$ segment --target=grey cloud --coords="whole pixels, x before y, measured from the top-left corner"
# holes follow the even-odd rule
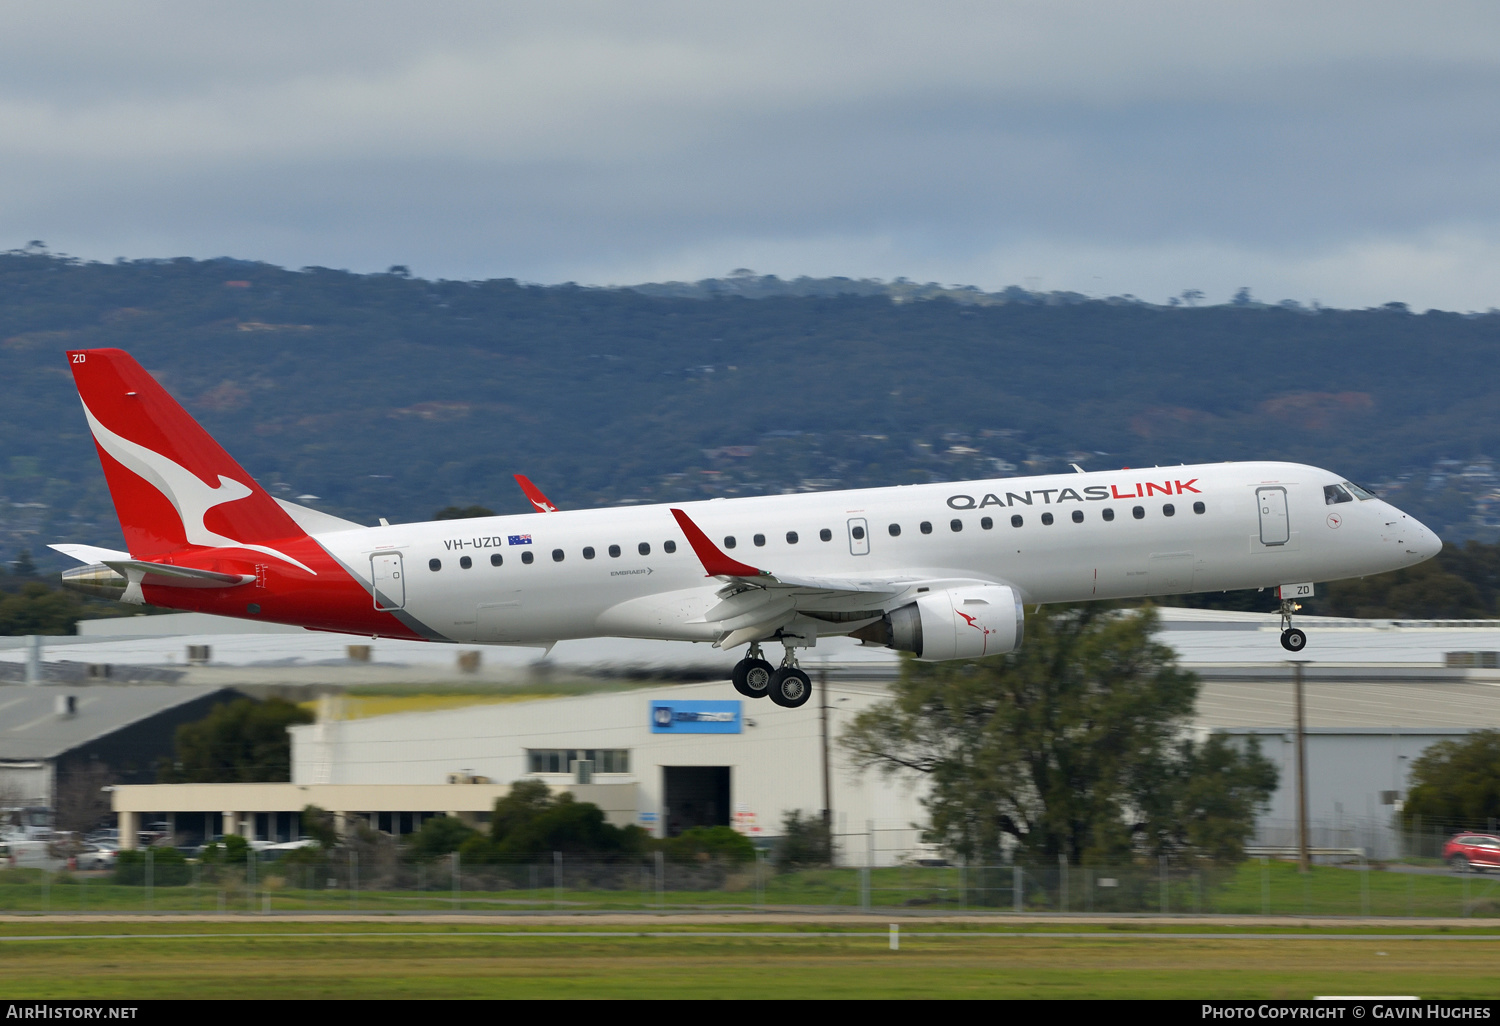
[[[1205,253],[1225,263],[1213,275],[1312,266],[1338,292],[1337,260],[1345,259],[1348,295],[1361,295],[1359,252],[1477,241],[1477,253],[1500,252],[1500,212],[1494,190],[1500,111],[1500,16],[1491,4],[1416,10],[1397,4],[1131,4],[778,5],[709,10],[698,4],[511,6],[263,3],[241,10],[172,5],[8,7],[0,40],[0,246],[38,237],[82,256],[219,254],[367,270],[405,262],[422,274],[560,279],[677,267],[705,276],[735,250],[766,253],[780,273],[949,275],[989,287],[1029,247],[1076,275],[1092,260],[1105,291],[1146,291],[1139,267],[1155,266],[1149,288],[1184,288]],[[1164,284],[1174,260],[1185,261],[1177,286]],[[842,252],[854,267],[821,267]],[[1050,282],[1087,291],[1089,280]]]

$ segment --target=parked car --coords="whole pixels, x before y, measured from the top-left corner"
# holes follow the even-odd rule
[[[290,853],[304,849],[320,847],[319,841],[305,837],[294,841],[271,844],[259,850],[259,857],[268,861],[279,859]]]
[[[1446,843],[1443,852],[1443,860],[1456,871],[1463,872],[1471,871],[1480,872],[1491,868],[1500,869],[1500,836],[1476,833],[1458,833]]]
[[[118,849],[112,846],[89,844],[83,847],[74,857],[76,868],[80,870],[101,869],[109,869],[114,868],[118,855]]]

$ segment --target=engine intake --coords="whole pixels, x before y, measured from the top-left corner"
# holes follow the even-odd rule
[[[922,595],[916,602],[891,611],[879,620],[850,634],[862,641],[912,653],[919,659],[926,661],[969,659],[1012,652],[1020,648],[1024,633],[1024,611],[1021,597],[1012,587],[998,585],[976,585],[942,590]]]

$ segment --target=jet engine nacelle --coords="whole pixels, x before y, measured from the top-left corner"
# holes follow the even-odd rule
[[[1020,595],[1010,586],[976,585],[941,590],[922,595],[914,603],[897,609],[851,635],[861,640],[912,653],[922,661],[935,661],[976,658],[1013,652],[1020,647],[1024,632],[1024,611]]]

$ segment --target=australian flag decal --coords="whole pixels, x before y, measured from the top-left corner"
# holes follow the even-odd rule
[[[508,536],[508,545],[528,545],[532,544],[532,537],[528,534],[512,535]]]

